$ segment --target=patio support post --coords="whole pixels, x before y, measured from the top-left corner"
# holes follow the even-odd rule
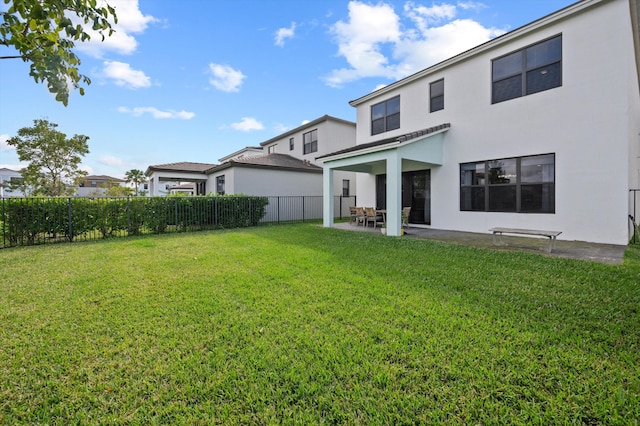
[[[402,186],[402,160],[397,150],[390,150],[386,159],[387,177],[387,204],[386,208],[387,212],[387,236],[401,236],[401,208]]]
[[[323,168],[323,227],[333,227],[334,220],[333,216],[334,208],[333,185],[333,170],[329,166],[325,164]]]
[[[154,173],[152,178],[150,181],[150,195],[153,196],[158,196],[159,194],[158,189],[159,191],[159,176],[155,173]]]

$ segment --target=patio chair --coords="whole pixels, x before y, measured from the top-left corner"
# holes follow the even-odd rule
[[[376,227],[378,222],[383,223],[383,219],[381,214],[377,214],[375,209],[371,207],[367,207],[365,208],[366,218],[365,216],[366,221],[365,226],[369,226],[367,225],[372,221],[374,225],[374,229]]]
[[[402,227],[404,227],[408,228],[409,226],[409,218],[411,210],[411,207],[403,207],[402,212]]]
[[[355,207],[349,207],[350,215],[350,224],[355,223],[357,224],[358,220],[357,219],[357,207],[353,206]]]
[[[365,225],[365,221],[366,217],[365,210],[363,207],[356,207],[356,225],[361,224]]]

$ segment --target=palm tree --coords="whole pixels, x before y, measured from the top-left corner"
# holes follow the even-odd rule
[[[135,169],[131,169],[125,173],[125,179],[127,183],[133,183],[135,188],[135,195],[138,196],[138,188],[140,184],[147,182],[147,179],[145,175],[141,170]]]

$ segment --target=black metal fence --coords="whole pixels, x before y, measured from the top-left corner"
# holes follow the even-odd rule
[[[237,196],[209,197],[193,197],[74,198],[2,198],[0,205],[0,248],[77,241],[86,241],[114,237],[123,237],[133,235],[196,231],[272,224],[321,220],[323,215],[323,196],[271,196],[267,197]],[[349,206],[355,206],[355,196],[348,197],[336,196],[334,202],[334,218],[349,218]]]

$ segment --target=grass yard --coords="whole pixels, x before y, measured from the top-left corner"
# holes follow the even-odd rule
[[[622,266],[546,257],[534,254],[500,252],[421,240],[325,229],[313,223],[224,231],[167,235],[0,250],[0,424],[414,424],[418,423],[517,424],[638,424],[640,417],[640,248],[629,249]]]

